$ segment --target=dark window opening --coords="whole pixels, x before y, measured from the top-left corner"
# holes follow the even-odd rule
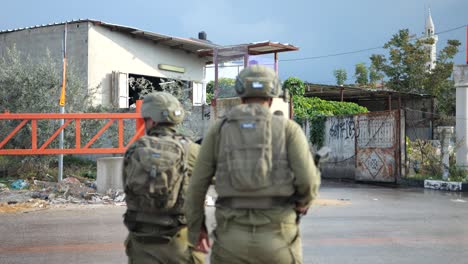
[[[134,74],[128,74],[129,106],[135,105],[136,100],[141,99],[147,94],[153,91],[163,91],[175,86],[180,87],[180,91],[169,91],[174,95],[180,100],[182,93],[190,94],[190,83],[189,81],[160,77],[144,75]]]

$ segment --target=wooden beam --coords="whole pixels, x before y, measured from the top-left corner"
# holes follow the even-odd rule
[[[170,46],[172,50],[173,49],[179,49],[183,47],[183,44],[177,44],[179,45]]]
[[[155,44],[158,44],[162,42],[169,41],[173,39],[172,37],[166,37],[168,38],[163,38],[155,40],[153,40],[154,45]]]
[[[274,54],[274,69],[276,74],[278,74],[278,54],[276,51]]]
[[[391,106],[392,102],[392,96],[390,93],[388,96],[388,103],[389,109],[387,109],[391,111],[392,109],[392,104]]]

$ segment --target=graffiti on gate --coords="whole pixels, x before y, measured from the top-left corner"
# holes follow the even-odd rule
[[[345,119],[333,119],[329,131],[329,137],[335,139],[347,139],[354,138],[355,136],[356,129],[355,128],[355,123],[353,119],[351,118],[347,118]]]

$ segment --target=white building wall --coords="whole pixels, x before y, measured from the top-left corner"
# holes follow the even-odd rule
[[[149,40],[135,38],[127,34],[111,30],[105,27],[90,24],[89,32],[88,61],[89,68],[88,83],[89,87],[97,87],[101,93],[101,96],[96,98],[95,104],[111,104],[111,75],[113,71],[127,73],[170,78],[202,82],[204,78],[204,71],[205,61],[194,54],[189,54],[184,51],[171,48],[160,44],[156,44]],[[158,69],[158,64],[166,64],[185,68],[185,73],[179,73],[161,70]]]

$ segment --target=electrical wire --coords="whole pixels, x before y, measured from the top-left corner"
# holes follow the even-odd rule
[[[376,47],[363,49],[359,50],[345,52],[323,55],[308,57],[290,59],[286,59],[278,60],[281,62],[298,61],[305,60],[309,60],[325,58],[352,54],[365,52],[373,50],[382,49],[385,47],[381,46],[380,47]],[[468,25],[462,25],[457,27],[450,29],[434,33],[436,34],[434,35],[439,35],[454,31],[468,26]]]
[[[332,54],[317,56],[301,58],[292,59],[288,59],[278,60],[281,62],[293,61],[306,60],[317,59],[331,57],[345,55],[351,54],[364,52],[367,51],[379,49],[383,49],[383,45],[382,47],[377,47],[364,49],[360,50],[345,52]]]
[[[468,25],[461,25],[461,26],[454,28],[443,31],[437,32],[434,34],[438,35],[446,33],[457,30],[463,28],[467,27]]]

